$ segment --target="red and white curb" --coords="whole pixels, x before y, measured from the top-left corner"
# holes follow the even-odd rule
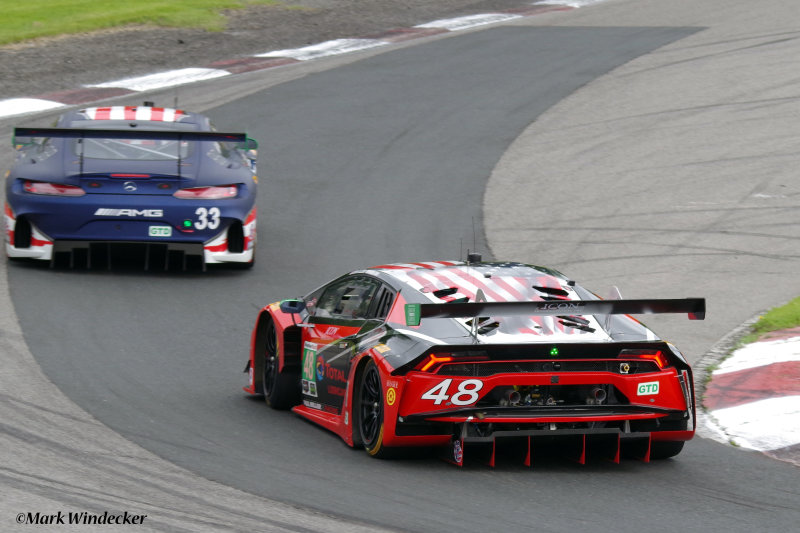
[[[740,447],[763,452],[771,456],[800,466],[800,328],[768,335],[764,340],[747,345],[735,351],[713,371],[702,401],[706,411],[706,424],[715,434],[717,440],[728,442]]]
[[[555,11],[564,11],[601,3],[608,0],[540,0],[535,2],[528,2],[518,8],[503,12],[472,15],[455,18],[438,20],[408,28],[400,28],[365,38],[338,39],[296,49],[279,50],[256,54],[250,57],[217,62],[205,67],[185,68],[85,86],[79,89],[63,91],[41,95],[35,98],[15,98],[0,100],[0,118],[15,116],[93,102],[107,98],[183,85],[241,73],[369,49],[440,33],[460,31],[490,24],[496,24],[524,17]]]

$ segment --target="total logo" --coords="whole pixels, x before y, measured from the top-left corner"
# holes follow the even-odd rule
[[[324,361],[323,357],[320,354],[317,358],[316,367],[316,376],[318,381],[322,381],[324,379],[328,379],[340,382],[346,382],[345,374],[343,370],[335,368]]]

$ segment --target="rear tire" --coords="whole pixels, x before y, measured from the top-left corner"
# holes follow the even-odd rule
[[[667,459],[675,456],[679,454],[683,448],[685,443],[684,441],[659,441],[651,443],[650,455],[650,459],[655,460]]]
[[[386,458],[390,456],[392,450],[383,445],[384,431],[384,420],[383,397],[380,373],[374,361],[370,360],[367,364],[359,380],[356,394],[358,394],[357,411],[359,436],[364,448],[369,455],[379,458]]]
[[[300,398],[299,371],[284,367],[281,372],[279,369],[278,347],[276,330],[274,322],[269,318],[266,328],[265,341],[266,346],[262,368],[262,384],[265,402],[273,408],[279,410],[286,410],[300,403]]]

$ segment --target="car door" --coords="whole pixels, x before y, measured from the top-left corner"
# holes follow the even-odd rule
[[[351,275],[337,280],[323,288],[310,313],[303,331],[302,391],[306,402],[326,411],[338,413],[342,407],[347,385],[347,377],[357,341],[357,335],[368,322],[374,322],[375,298],[381,286],[381,281],[362,275]]]

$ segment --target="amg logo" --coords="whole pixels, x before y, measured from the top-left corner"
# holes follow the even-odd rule
[[[98,208],[94,214],[98,216],[125,217],[144,217],[159,218],[164,216],[162,209],[144,209],[140,210],[136,209],[124,209],[102,208]]]
[[[575,309],[579,309],[583,306],[577,303],[559,302],[554,302],[550,303],[541,304],[540,308],[544,310],[552,310]]]

